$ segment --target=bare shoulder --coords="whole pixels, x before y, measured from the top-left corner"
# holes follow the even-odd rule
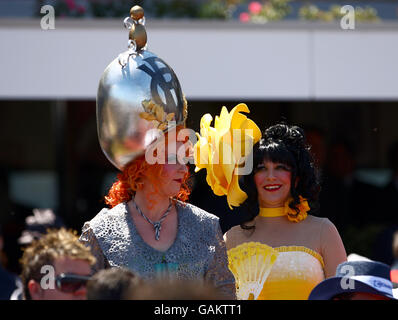
[[[238,225],[231,228],[226,232],[224,236],[228,241],[232,241],[235,237],[239,235],[240,231],[241,228]]]
[[[308,232],[312,232],[318,234],[322,237],[335,234],[338,234],[337,230],[333,223],[327,218],[308,215],[306,220],[304,221],[307,229],[308,229]]]
[[[327,218],[314,216],[312,215],[308,215],[306,221],[308,225],[313,226],[311,227],[323,228],[326,226],[334,226],[332,222]]]
[[[333,239],[339,239],[340,237],[339,233],[335,225],[328,218],[324,218],[312,216],[309,215],[308,218],[309,221],[315,228],[320,230],[320,234],[321,238],[326,239],[331,242]]]
[[[233,227],[225,233],[224,238],[226,245],[228,250],[233,248],[242,243],[247,241],[247,232],[249,231],[244,230],[238,225]]]

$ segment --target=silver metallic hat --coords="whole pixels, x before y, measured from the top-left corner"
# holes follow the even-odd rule
[[[130,11],[130,16],[124,20],[124,26],[130,30],[129,35],[128,50],[120,55],[107,66],[101,78],[97,94],[96,106],[97,116],[97,129],[100,145],[108,160],[119,170],[123,170],[124,166],[145,152],[148,146],[161,136],[161,131],[165,132],[178,125],[185,125],[187,114],[187,104],[177,77],[172,69],[161,59],[154,54],[146,50],[147,34],[144,26],[145,20],[143,8],[135,5]]]

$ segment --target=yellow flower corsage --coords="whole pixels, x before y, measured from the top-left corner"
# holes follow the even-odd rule
[[[307,213],[310,209],[307,199],[306,199],[301,196],[299,196],[300,202],[296,207],[300,210],[297,214],[296,210],[289,207],[289,203],[293,200],[291,198],[285,202],[285,211],[289,220],[293,222],[299,222],[305,220],[307,217]]]

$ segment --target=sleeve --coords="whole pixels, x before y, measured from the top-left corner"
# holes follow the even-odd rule
[[[96,259],[95,263],[92,267],[92,274],[94,274],[100,270],[105,269],[110,267],[109,263],[104,255],[96,237],[89,223],[90,222],[86,222],[83,227],[82,229],[82,233],[79,239],[79,241],[90,248],[91,252]]]
[[[321,228],[320,236],[321,248],[321,253],[324,261],[325,267],[325,277],[328,278],[335,276],[336,270],[338,265],[343,262],[347,260],[346,252],[342,241],[338,231],[334,225],[329,219],[325,218],[322,223]]]
[[[229,269],[228,264],[228,260],[226,247],[220,227],[217,221],[215,253],[213,258],[211,262],[205,275],[205,279],[213,283],[225,297],[227,299],[236,300],[236,293],[235,280],[233,275]]]

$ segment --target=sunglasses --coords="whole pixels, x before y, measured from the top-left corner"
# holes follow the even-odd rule
[[[60,291],[66,293],[73,293],[77,291],[83,287],[86,286],[87,281],[90,279],[90,276],[86,276],[73,274],[67,274],[63,273],[59,275],[58,275],[55,280],[56,288]]]

